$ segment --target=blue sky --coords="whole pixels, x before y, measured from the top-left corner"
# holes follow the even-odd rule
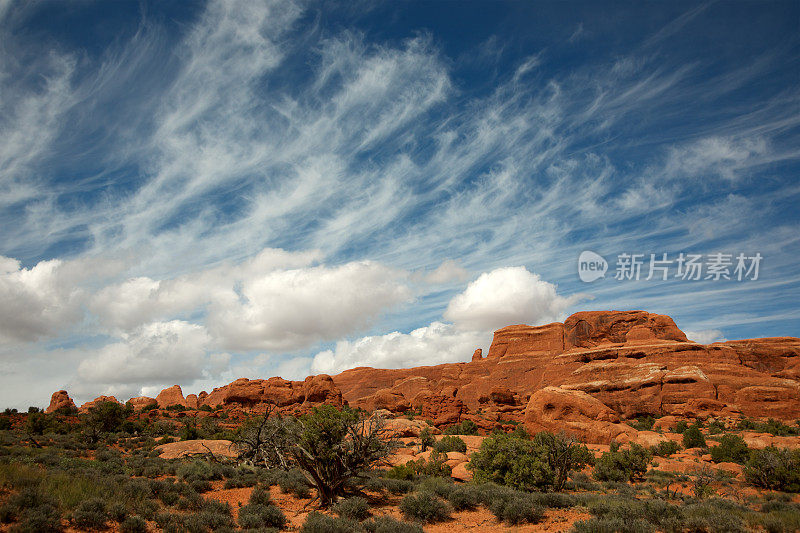
[[[301,377],[363,365],[393,367],[468,360],[475,347],[489,348],[492,330],[513,323],[543,324],[588,309],[640,309],[668,314],[697,341],[797,334],[800,321],[800,210],[800,6],[795,2],[583,2],[22,2],[0,0],[0,383],[0,406],[44,405],[54,389],[67,388],[79,403],[105,393],[125,399],[177,383],[188,393],[208,390],[239,377]],[[732,254],[760,255],[758,279],[683,280],[673,262],[667,280],[646,278],[650,253],[676,260],[679,254]],[[578,278],[577,258],[584,249],[598,253],[610,263],[605,277],[587,284]],[[644,255],[642,280],[615,280],[617,257],[623,253]]]

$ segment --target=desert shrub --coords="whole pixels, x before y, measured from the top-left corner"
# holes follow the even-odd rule
[[[676,423],[675,433],[683,434],[689,426],[687,421],[683,420],[681,420]]]
[[[452,471],[450,466],[445,463],[447,459],[446,455],[433,449],[427,460],[423,458],[400,465],[396,465],[384,473],[385,477],[401,480],[410,480],[425,476],[438,477],[450,477]]]
[[[426,522],[436,522],[448,519],[451,515],[452,509],[450,505],[433,494],[428,492],[422,492],[406,496],[400,501],[400,509],[405,518]]]
[[[421,451],[423,452],[427,450],[427,448],[434,446],[436,443],[436,441],[430,428],[431,427],[425,427],[420,433],[420,441]]]
[[[616,482],[633,481],[643,478],[652,459],[651,451],[633,442],[628,449],[620,450],[619,443],[612,443],[609,452],[605,452],[596,462],[593,474],[598,481],[612,481]]]
[[[542,507],[535,503],[534,499],[526,494],[518,494],[508,498],[501,498],[492,502],[489,507],[491,511],[499,521],[507,522],[512,525],[517,525],[523,523],[538,523],[544,516],[544,511]]]
[[[222,478],[221,477],[220,473],[215,471],[210,463],[203,461],[196,460],[180,465],[177,469],[176,473],[178,478],[184,481],[190,482],[197,481],[208,481]]]
[[[532,493],[529,495],[533,502],[545,508],[569,508],[577,505],[577,501],[575,497],[568,494],[548,492],[549,493]]]
[[[362,524],[368,533],[423,533],[423,528],[419,525],[400,521],[388,516],[376,517],[366,521]]]
[[[553,484],[554,474],[544,456],[543,450],[539,449],[531,440],[518,438],[508,434],[496,433],[484,439],[478,452],[472,455],[467,467],[474,472],[474,480],[478,483],[492,482],[517,488],[531,490]]]
[[[630,426],[640,431],[648,431],[652,429],[656,419],[652,416],[648,415],[648,416],[641,417],[629,423]]]
[[[101,529],[105,527],[108,517],[105,500],[97,498],[93,498],[80,504],[75,510],[73,514],[73,520],[76,526],[85,529]]]
[[[239,509],[238,522],[242,529],[257,529],[265,527],[273,527],[281,530],[287,524],[287,520],[281,509],[274,505],[270,504],[249,503]]]
[[[666,440],[658,443],[650,447],[651,453],[655,456],[664,457],[668,457],[681,450],[681,445],[674,441],[670,440]]]
[[[7,416],[0,416],[0,430],[8,430],[12,429],[13,423],[12,425],[12,420]]]
[[[685,506],[683,510],[684,526],[690,531],[713,533],[737,533],[746,531],[742,516],[747,510],[728,500],[710,499],[700,503],[696,503]]]
[[[188,514],[183,517],[183,525],[188,533],[198,533],[215,532],[225,528],[232,528],[234,524],[232,517],[224,514],[206,511]]]
[[[693,424],[686,429],[683,433],[683,446],[688,449],[691,448],[702,448],[706,447],[706,442],[698,424]]]
[[[147,524],[144,518],[139,516],[133,515],[126,518],[120,525],[120,533],[147,533]]]
[[[461,485],[451,490],[447,498],[450,503],[456,511],[475,509],[481,502],[481,498],[480,489],[474,485]]]
[[[732,462],[742,464],[746,462],[749,456],[749,448],[741,436],[733,434],[725,434],[719,438],[719,444],[710,448],[710,452],[713,461],[717,463],[722,462]]]
[[[603,519],[591,518],[593,519],[577,521],[573,526],[572,533],[651,533],[655,531],[654,526],[643,520],[639,519],[634,519],[626,520],[610,518],[611,519]]]
[[[201,437],[197,427],[197,423],[195,418],[186,418],[180,431],[180,440],[184,441],[189,440],[195,440]]]
[[[428,492],[445,499],[447,499],[449,495],[455,488],[455,483],[451,478],[433,477],[428,477],[418,483],[416,489],[421,492]]]
[[[30,434],[35,435],[42,435],[47,429],[49,424],[49,420],[48,416],[38,411],[27,415],[25,422],[25,431]]]
[[[192,480],[189,484],[195,492],[202,493],[210,491],[212,487],[210,481],[204,480]]]
[[[258,485],[251,493],[249,499],[249,504],[267,505],[272,504],[271,496],[269,491],[265,489]]]
[[[309,483],[301,471],[297,469],[293,469],[286,471],[282,471],[277,479],[277,483],[283,493],[290,493],[299,498],[306,498],[310,497],[310,488]]]
[[[300,529],[301,533],[350,533],[360,530],[360,525],[356,521],[340,517],[333,518],[315,511],[309,513],[305,521]]]
[[[90,409],[81,419],[81,427],[84,433],[90,441],[95,442],[103,435],[110,433],[119,431],[126,418],[132,413],[132,409],[130,405],[124,406],[112,401],[107,401],[99,403]]]
[[[26,510],[20,518],[20,522],[11,529],[12,533],[46,533],[62,531],[61,518],[61,513],[57,507],[50,503],[45,503],[37,507]]]
[[[445,435],[478,435],[478,428],[477,424],[473,421],[469,420],[465,420],[460,423],[453,425],[445,429],[444,432]]]
[[[434,449],[442,453],[455,452],[465,453],[467,449],[466,443],[459,437],[452,435],[446,435],[434,444]]]
[[[361,497],[355,496],[341,501],[332,507],[333,511],[339,516],[346,518],[357,520],[364,520],[370,513],[370,507],[367,501]]]
[[[758,487],[787,492],[800,492],[800,450],[792,450],[772,446],[759,450],[753,450],[745,466],[744,473],[747,482]]]
[[[195,511],[203,509],[204,504],[204,500],[201,495],[193,491],[180,497],[174,506],[180,510],[191,510]]]
[[[117,522],[122,523],[126,519],[128,512],[126,506],[121,502],[117,501],[111,503],[107,508],[107,514],[110,519]]]
[[[682,517],[680,508],[661,500],[639,500],[628,497],[606,497],[589,502],[589,510],[596,519],[583,525],[581,531],[608,531],[607,527],[616,526],[621,531],[653,531],[657,529],[664,531],[681,530],[681,523]]]
[[[411,492],[414,488],[413,482],[407,479],[399,479],[379,477],[371,477],[365,484],[365,489],[377,491],[386,491],[392,494],[405,494]]]
[[[791,426],[775,419],[771,418],[764,422],[748,419],[743,419],[738,422],[737,429],[741,430],[758,432],[763,433],[769,433],[776,436],[791,436],[800,435],[800,425]]]

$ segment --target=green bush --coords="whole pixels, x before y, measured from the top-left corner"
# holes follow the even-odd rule
[[[674,441],[670,440],[666,440],[658,443],[650,448],[651,453],[655,456],[664,457],[668,457],[681,450],[681,445]]]
[[[425,427],[420,433],[420,439],[421,451],[423,452],[427,450],[427,448],[434,446],[436,443],[436,441],[430,427]]]
[[[341,501],[333,506],[333,511],[339,516],[346,518],[357,520],[362,520],[368,517],[370,513],[370,507],[367,501],[361,497],[355,496]]]
[[[144,518],[139,516],[133,515],[126,518],[120,525],[120,533],[147,533],[147,524]]]
[[[793,436],[800,435],[800,425],[790,426],[780,421],[770,418],[766,422],[762,422],[750,419],[743,419],[738,422],[737,429],[741,430],[758,432],[763,433],[769,433],[776,436]]]
[[[400,509],[402,513],[406,518],[431,523],[445,520],[450,517],[452,510],[451,506],[447,502],[443,501],[433,494],[426,492],[409,495],[403,498],[400,503]]]
[[[460,423],[449,427],[444,430],[444,435],[477,435],[479,429],[477,425],[474,421],[469,420],[465,420]]]
[[[523,523],[538,523],[544,516],[544,511],[542,507],[535,503],[534,499],[524,493],[507,498],[501,498],[494,501],[490,504],[490,510],[499,521],[507,522],[512,525],[517,525]]]
[[[43,533],[58,532],[62,531],[61,518],[61,513],[57,507],[50,503],[45,503],[37,507],[27,510],[21,517],[20,522],[11,529],[12,533]]]
[[[800,492],[800,449],[792,450],[771,446],[760,450],[753,450],[745,466],[744,473],[746,481],[755,486],[767,489],[789,492]]]
[[[471,510],[477,507],[481,501],[480,489],[474,485],[462,485],[454,488],[449,494],[447,498],[450,503],[456,511],[467,510]]]
[[[683,433],[683,446],[688,449],[691,448],[702,448],[706,447],[706,442],[698,424],[693,424],[686,429]]]
[[[360,525],[356,521],[340,517],[335,518],[327,516],[318,512],[314,511],[309,513],[305,521],[300,529],[301,533],[352,533],[360,530]]]
[[[572,533],[651,533],[655,532],[654,526],[643,520],[639,519],[630,519],[626,520],[618,519],[603,519],[591,518],[593,519],[577,521],[573,526]]]
[[[396,465],[384,473],[384,477],[401,480],[410,480],[425,476],[440,477],[450,477],[452,471],[450,466],[446,464],[447,458],[445,454],[441,453],[434,449],[429,456],[427,460],[423,458],[400,465]]]
[[[76,526],[85,529],[103,529],[108,519],[108,516],[105,501],[99,498],[92,498],[80,504],[73,513],[73,520]]]
[[[12,429],[13,426],[12,421],[9,416],[0,416],[0,430],[8,430]]]
[[[714,500],[710,499],[703,502],[688,505],[683,509],[684,525],[689,531],[701,531],[711,533],[744,533],[746,530],[742,516],[747,510],[732,502],[718,499]]]
[[[274,505],[269,504],[250,503],[239,508],[238,522],[242,529],[259,529],[265,527],[273,527],[279,529],[284,528],[288,521],[281,509]]]
[[[641,417],[629,423],[630,426],[640,431],[651,431],[655,422],[655,418],[650,415],[646,415],[648,416]]]
[[[392,494],[405,494],[414,490],[414,483],[407,479],[401,479],[378,477],[371,477],[365,484],[365,489],[379,492],[386,491]]]
[[[272,504],[271,496],[269,491],[258,485],[251,493],[249,499],[249,504],[268,505]]]
[[[439,441],[434,444],[434,449],[442,453],[455,452],[466,453],[467,446],[463,439],[453,435],[445,435]]]
[[[423,533],[423,528],[419,525],[400,521],[388,516],[382,516],[369,519],[362,524],[368,533]]]
[[[633,442],[628,449],[620,450],[619,444],[612,443],[609,452],[605,452],[596,462],[593,474],[595,478],[600,481],[625,482],[638,480],[643,478],[652,459],[652,455],[649,450]]]
[[[719,438],[719,444],[710,448],[710,452],[712,459],[715,463],[724,462],[731,462],[743,464],[748,460],[750,450],[742,437],[734,434],[725,434]]]
[[[688,422],[684,420],[681,420],[676,423],[675,433],[683,434],[689,426],[688,427]]]

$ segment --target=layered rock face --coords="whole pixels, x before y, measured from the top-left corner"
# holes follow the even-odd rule
[[[562,322],[537,327],[517,325],[497,330],[486,358],[473,357],[472,362],[393,370],[359,368],[346,371],[332,378],[350,405],[366,407],[375,405],[376,393],[401,406],[422,392],[460,400],[462,407],[452,406],[448,420],[473,419],[488,430],[491,421],[501,427],[505,421],[525,422],[531,430],[567,430],[591,442],[607,442],[612,438],[625,441],[625,427],[618,427],[619,419],[646,415],[688,417],[725,416],[773,417],[792,421],[800,417],[800,339],[789,337],[745,340],[702,345],[689,341],[670,317],[639,311],[578,312]],[[393,411],[389,403],[380,406]]]
[[[405,369],[354,368],[332,377],[325,375],[310,376],[303,381],[291,381],[276,377],[268,379],[240,379],[207,393],[184,395],[177,385],[161,392],[156,399],[138,398],[133,402],[138,409],[156,402],[161,409],[176,404],[193,410],[204,406],[262,413],[269,403],[282,411],[300,413],[322,404],[359,407],[369,411],[384,410],[398,415],[412,410],[416,416],[442,426],[473,419],[481,429],[508,428],[523,421],[530,430],[566,430],[589,442],[606,443],[612,439],[623,441],[633,439],[630,426],[619,423],[623,419],[646,415],[668,416],[672,419],[700,417],[771,417],[791,421],[800,418],[800,338],[789,337],[744,340],[702,345],[689,341],[670,317],[641,311],[578,312],[562,322],[540,326],[514,325],[497,330],[486,358],[478,348],[469,362]],[[54,394],[48,411],[72,403],[64,390]],[[83,411],[99,401],[117,399],[103,396],[81,407]]]

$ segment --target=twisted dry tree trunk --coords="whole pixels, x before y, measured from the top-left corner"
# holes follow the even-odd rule
[[[327,507],[343,494],[349,481],[366,477],[367,473],[375,468],[386,464],[386,459],[395,447],[395,442],[387,438],[383,419],[374,415],[369,417],[348,408],[339,410],[332,406],[324,405],[299,418],[289,416],[271,415],[275,409],[269,408],[265,417],[252,427],[242,433],[240,440],[236,443],[240,460],[255,465],[262,465],[267,468],[300,469],[310,484],[316,488],[320,506]]]

